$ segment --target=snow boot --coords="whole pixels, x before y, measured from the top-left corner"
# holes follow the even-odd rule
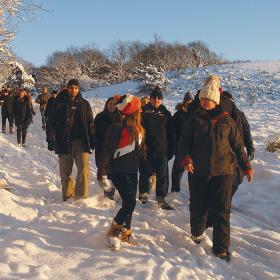
[[[148,193],[146,192],[142,194],[139,194],[139,200],[140,200],[142,204],[146,204],[148,199]]]
[[[130,229],[128,229],[124,227],[123,228],[121,232],[121,241],[127,243],[131,245],[138,245],[138,243],[134,241],[132,235],[132,230]]]
[[[228,251],[220,253],[215,253],[214,249],[213,251],[214,255],[219,258],[227,262],[230,262],[231,257],[231,253]]]
[[[10,126],[9,129],[10,134],[13,134],[13,126]]]
[[[107,234],[107,236],[108,246],[111,250],[116,251],[120,250],[121,246],[121,234],[123,227],[123,225],[118,225],[114,220],[111,225]]]
[[[2,127],[2,133],[6,133],[6,127]]]
[[[158,203],[159,208],[163,209],[164,210],[175,210],[175,208],[167,203],[164,198],[165,197],[157,197],[156,199]]]
[[[191,239],[195,242],[193,243],[200,244],[203,239],[205,238],[205,234],[204,233],[198,236],[195,236],[193,235],[192,234]]]
[[[104,196],[109,199],[114,201],[114,197],[115,189],[113,188],[109,191],[105,191],[104,189]]]

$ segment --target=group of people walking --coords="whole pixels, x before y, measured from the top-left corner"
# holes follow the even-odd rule
[[[85,198],[89,197],[89,156],[95,148],[95,158],[97,169],[97,179],[104,192],[105,197],[112,199],[116,188],[122,199],[122,205],[114,219],[107,234],[110,247],[115,250],[121,242],[131,242],[132,230],[132,216],[136,204],[137,188],[139,184],[139,199],[143,205],[148,201],[152,181],[156,186],[156,198],[159,208],[166,210],[175,210],[165,199],[169,189],[169,177],[168,162],[175,156],[172,171],[171,192],[179,192],[183,172],[187,170],[190,194],[190,219],[192,239],[195,243],[200,243],[207,227],[213,227],[213,253],[222,259],[229,260],[230,230],[230,213],[232,196],[246,174],[248,181],[252,181],[253,173],[250,163],[254,156],[254,148],[249,125],[243,112],[237,109],[229,92],[222,92],[219,75],[211,75],[207,79],[194,98],[190,92],[186,93],[182,103],[178,104],[177,111],[173,116],[163,104],[163,95],[159,86],[153,89],[149,97],[145,97],[140,101],[137,97],[130,94],[111,97],[105,103],[104,110],[94,117],[89,102],[81,96],[79,80],[73,79],[69,80],[65,89],[52,93],[52,97],[48,96],[47,89],[35,101],[39,103],[42,117],[42,128],[46,130],[46,138],[49,150],[58,154],[63,200]],[[31,103],[21,90],[16,102],[13,102],[15,108],[19,107],[18,103],[22,102]],[[17,131],[21,131],[23,144],[26,127],[16,119]],[[74,161],[77,167],[77,173],[75,185],[71,175]],[[27,105],[21,109],[22,115],[31,108]]]
[[[17,143],[20,147],[21,144],[24,148],[26,142],[27,130],[29,126],[32,121],[33,116],[35,113],[33,109],[32,103],[32,99],[27,89],[18,89],[13,92],[10,87],[4,87],[1,91],[0,99],[2,102],[1,110],[2,120],[2,133],[6,133],[6,125],[7,119],[9,124],[9,131],[11,135],[13,132],[13,125],[15,124],[16,127]]]

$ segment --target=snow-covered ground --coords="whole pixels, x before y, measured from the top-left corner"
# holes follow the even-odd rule
[[[212,229],[208,229],[206,239],[201,245],[195,245],[190,239],[188,200],[189,199],[187,177],[183,175],[182,192],[176,195],[170,194],[167,199],[175,206],[176,210],[168,212],[157,208],[153,193],[149,203],[143,207],[138,200],[133,219],[133,227],[138,246],[125,246],[119,252],[114,253],[107,249],[104,237],[112,218],[120,206],[121,201],[115,202],[104,199],[96,181],[96,168],[93,154],[91,158],[91,169],[90,198],[76,201],[62,202],[57,157],[46,149],[45,135],[41,128],[38,108],[33,124],[29,128],[26,148],[16,147],[16,135],[0,135],[0,178],[7,181],[9,189],[0,189],[0,279],[151,279],[280,279],[280,152],[270,153],[265,151],[266,144],[280,136],[279,120],[280,92],[280,70],[270,71],[273,67],[268,62],[256,67],[252,63],[229,65],[205,69],[201,68],[169,73],[169,77],[173,79],[173,83],[168,89],[164,102],[172,112],[185,91],[198,89],[207,75],[213,73],[221,75],[223,87],[232,93],[239,108],[245,111],[251,126],[256,152],[253,164],[255,174],[254,183],[243,183],[234,197],[231,218],[231,239],[232,261],[228,263],[214,257],[211,252]],[[138,86],[134,81],[122,84],[96,89],[85,94],[90,101],[95,114],[102,110],[106,98],[116,93],[123,93],[130,88],[134,92]]]

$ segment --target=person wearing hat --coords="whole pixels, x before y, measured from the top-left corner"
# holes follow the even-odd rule
[[[132,217],[136,202],[136,198],[138,178],[138,171],[140,162],[144,157],[144,130],[141,124],[141,105],[140,101],[137,97],[130,94],[125,94],[119,98],[116,105],[119,113],[115,118],[112,124],[108,127],[106,136],[98,166],[97,177],[99,181],[107,180],[107,175],[112,181],[119,193],[122,199],[122,207],[114,218],[109,230],[107,234],[109,247],[114,250],[119,250],[121,242],[130,242],[132,232],[131,227]]]
[[[165,201],[168,191],[169,178],[168,169],[168,160],[172,159],[174,149],[173,142],[172,115],[162,103],[163,95],[159,87],[155,87],[150,96],[150,102],[142,108],[142,122],[146,134],[145,141],[147,149],[147,159],[152,171],[156,176],[156,199],[160,208],[167,210],[174,210],[174,208]],[[147,200],[149,191],[149,178],[151,175],[148,168],[140,172],[139,185],[139,198],[144,204]]]
[[[49,97],[50,99],[50,94],[48,92],[48,87],[46,86],[44,86],[41,94],[36,97],[35,102],[39,104],[40,106],[40,110],[42,122],[42,127],[45,131],[46,128],[46,125],[45,112],[48,101]]]
[[[88,101],[81,96],[79,81],[75,79],[70,79],[67,84],[67,91],[61,91],[57,97],[51,114],[48,115],[47,122],[47,128],[46,132],[47,136],[48,149],[58,154],[59,162],[59,168],[62,186],[62,192],[63,200],[65,201],[70,198],[87,198],[89,194],[88,190],[89,182],[89,155],[94,148],[94,144],[95,140],[94,135],[94,120],[92,110]],[[74,161],[77,167],[77,173],[75,186],[71,175]]]
[[[230,243],[230,216],[235,164],[234,159],[236,158],[239,165],[247,176],[248,182],[252,181],[253,175],[253,171],[243,146],[238,129],[234,121],[227,112],[223,111],[220,105],[220,78],[216,75],[212,75],[205,83],[199,94],[200,106],[192,115],[184,125],[182,131],[179,142],[179,148],[180,164],[184,169],[188,171],[188,177],[190,193],[190,220],[192,239],[195,243],[200,243],[206,229],[207,213],[210,207],[213,215],[213,253],[218,257],[227,261],[230,259],[229,247]]]
[[[173,116],[172,119],[174,135],[175,153],[175,158],[173,163],[172,172],[172,181],[171,192],[180,192],[180,184],[181,180],[184,170],[179,165],[178,149],[178,145],[179,139],[183,124],[185,123],[190,116],[188,109],[189,106],[193,100],[193,96],[191,92],[187,92],[184,96],[183,102],[177,104],[176,107],[177,110]]]

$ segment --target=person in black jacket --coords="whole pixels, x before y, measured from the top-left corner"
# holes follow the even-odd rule
[[[140,161],[144,159],[144,130],[141,125],[141,104],[139,99],[135,96],[126,93],[117,103],[117,107],[119,112],[112,124],[108,127],[105,141],[98,165],[97,179],[100,181],[106,180],[108,175],[117,189],[122,199],[122,206],[113,220],[107,235],[110,247],[116,250],[120,244],[120,240],[129,242],[132,233],[131,224],[133,212],[136,204],[137,180]],[[117,246],[114,242],[119,242]]]
[[[99,165],[101,154],[105,140],[106,133],[108,128],[111,124],[113,120],[116,115],[117,111],[116,105],[116,101],[114,97],[111,97],[107,99],[105,104],[104,109],[101,113],[97,114],[94,120],[95,134],[96,141],[95,148],[95,161],[98,169]],[[110,199],[113,199],[115,188],[110,184],[109,180],[108,180],[106,185],[103,185],[104,195]]]
[[[53,90],[51,93],[51,94],[47,102],[46,108],[44,112],[45,116],[45,121],[46,119],[47,121],[48,115],[52,115],[55,112],[53,111],[55,108],[55,102],[58,92],[57,90]]]
[[[168,161],[173,157],[174,151],[172,121],[172,116],[171,114],[162,103],[163,97],[162,92],[158,86],[152,92],[150,96],[150,102],[142,108],[142,123],[146,133],[145,142],[147,150],[147,157],[149,164],[152,168],[152,172],[156,174],[156,199],[160,208],[167,210],[174,210],[174,208],[165,201],[168,191],[169,177],[168,170]],[[139,187],[139,199],[145,202],[147,199],[149,191],[149,180],[150,172],[146,171],[147,169],[140,172]]]
[[[17,141],[18,145],[22,145],[24,148],[26,139],[28,126],[30,125],[32,118],[32,109],[29,101],[28,94],[29,94],[27,89],[20,89],[17,98],[16,96],[13,102],[13,110],[15,122],[15,124],[17,128]]]
[[[48,148],[50,151],[55,150],[55,153],[58,154],[59,160],[59,165],[62,187],[62,193],[64,201],[72,197],[76,199],[81,198],[87,198],[89,194],[88,192],[89,178],[89,155],[94,147],[94,122],[92,110],[88,101],[83,98],[80,92],[80,86],[78,80],[72,79],[67,82],[67,90],[60,92],[56,99],[54,107],[53,114],[48,115],[47,124],[47,136]],[[77,167],[77,173],[75,187],[71,176],[74,160]]]
[[[220,81],[218,76],[212,75],[211,79],[207,80],[199,94],[200,106],[192,115],[183,127],[179,143],[179,153],[181,160],[180,164],[189,172],[188,174],[190,193],[190,219],[192,239],[195,243],[199,243],[204,236],[203,234],[206,228],[207,216],[208,209],[211,208],[213,216],[213,253],[218,257],[229,261],[230,255],[229,251],[230,239],[230,214],[235,165],[235,157],[242,170],[246,173],[249,183],[253,177],[252,169],[244,149],[237,126],[233,119],[219,106],[220,102],[220,96],[219,89]]]
[[[175,153],[175,158],[173,163],[172,172],[172,184],[171,191],[174,192],[179,192],[180,190],[180,184],[184,169],[179,166],[178,147],[179,139],[181,132],[183,124],[186,122],[190,115],[188,111],[189,106],[193,100],[193,95],[189,92],[188,91],[185,95],[182,103],[177,104],[176,108],[177,112],[173,115],[172,119],[174,135]]]
[[[13,110],[13,106],[14,96],[11,91],[9,87],[8,87],[3,90],[1,95],[0,98],[3,102],[1,109],[2,121],[2,132],[5,133],[6,133],[6,121],[8,118],[9,126],[9,131],[12,135],[13,131],[13,125],[14,119]]]

